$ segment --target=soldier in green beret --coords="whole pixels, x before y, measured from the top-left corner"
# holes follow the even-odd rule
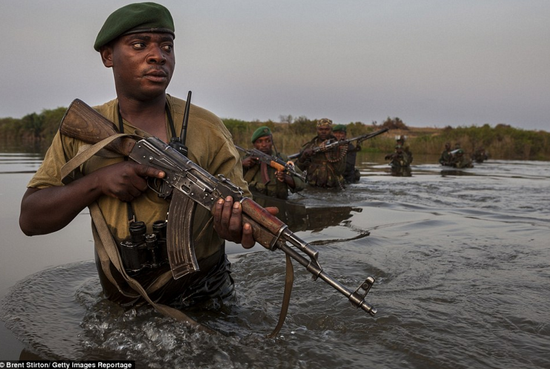
[[[87,146],[84,142],[63,135],[58,132],[41,166],[29,184],[21,205],[20,226],[26,235],[44,234],[56,231],[66,226],[85,208],[97,204],[107,225],[114,244],[119,245],[131,239],[129,229],[132,225],[143,224],[147,234],[153,234],[153,224],[166,224],[169,201],[160,197],[148,187],[147,178],[163,178],[164,172],[129,161],[103,150],[80,166],[78,175],[66,186],[60,177],[61,167]],[[114,123],[120,132],[146,136],[155,136],[167,142],[173,137],[180,135],[186,102],[166,93],[175,68],[174,38],[175,28],[171,14],[164,6],[150,2],[126,5],[110,14],[97,36],[94,45],[105,67],[113,70],[116,98],[94,109]],[[176,280],[171,277],[169,265],[162,260],[158,263],[142,263],[141,269],[133,270],[132,278],[148,290],[150,300],[178,307],[185,307],[209,299],[222,299],[233,294],[233,282],[230,275],[230,265],[226,257],[224,239],[239,243],[247,249],[255,244],[250,224],[242,225],[241,206],[229,196],[215,205],[211,212],[198,207],[194,217],[192,237],[200,270]],[[215,114],[193,104],[190,110],[186,144],[189,150],[189,158],[212,174],[222,174],[243,189],[246,196],[251,195],[243,178],[239,155],[224,124]],[[127,307],[142,303],[144,295],[115,267],[116,263],[104,253],[106,246],[95,226],[100,219],[93,218],[97,265],[101,283],[108,298]]]
[[[293,193],[300,191],[304,188],[304,182],[297,176],[288,174],[283,171],[276,170],[265,162],[261,162],[252,155],[248,155],[242,161],[244,178],[247,182],[252,193],[257,193],[281,199],[287,199],[289,191]],[[287,156],[274,150],[273,136],[271,131],[268,126],[263,126],[256,129],[252,135],[251,142],[256,149],[268,155],[277,157],[285,162],[289,162]],[[300,173],[299,169],[295,168],[298,173]]]
[[[360,174],[359,170],[355,167],[356,161],[357,152],[361,150],[361,146],[357,144],[355,147],[351,142],[347,145],[346,168],[343,175],[346,184],[357,183],[360,179]],[[347,137],[347,130],[345,125],[341,124],[338,124],[333,126],[333,133],[337,140],[345,140]]]
[[[346,163],[347,145],[339,146],[331,150],[326,150],[324,145],[328,142],[337,140],[332,131],[332,119],[324,118],[317,121],[316,129],[317,135],[313,139],[302,146],[300,153],[296,162],[298,167],[306,173],[307,179],[307,183],[312,186],[326,188],[344,188],[344,179],[343,174],[346,167]]]

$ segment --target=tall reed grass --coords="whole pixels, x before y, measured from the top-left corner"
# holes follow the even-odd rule
[[[550,160],[550,133],[545,131],[529,131],[502,124],[492,127],[487,124],[482,126],[434,128],[423,128],[407,127],[403,125],[403,129],[393,130],[361,143],[364,152],[390,153],[394,151],[396,135],[407,135],[407,144],[412,152],[417,154],[440,155],[446,142],[450,142],[452,147],[458,142],[467,154],[482,146],[489,152],[492,159],[539,160]],[[258,121],[253,122],[235,119],[222,119],[232,135],[236,144],[247,148],[252,146],[250,139],[255,129],[261,126],[267,126],[272,130],[276,147],[279,151],[288,154],[299,152],[301,146],[316,135],[316,121],[301,116],[290,123],[278,123],[271,121],[262,122]],[[41,143],[47,148],[55,133],[66,108],[53,109],[27,115],[20,119],[10,118],[0,118],[0,136],[3,140],[22,141],[32,143]],[[346,124],[348,138],[354,137],[380,129],[385,125],[366,125],[360,122]]]

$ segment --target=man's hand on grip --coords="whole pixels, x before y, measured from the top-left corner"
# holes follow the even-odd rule
[[[128,202],[133,200],[138,197],[147,190],[147,177],[164,178],[164,172],[155,168],[129,161],[125,161],[119,163],[107,166],[95,172],[98,177],[102,192],[106,195],[117,198],[122,201]]]

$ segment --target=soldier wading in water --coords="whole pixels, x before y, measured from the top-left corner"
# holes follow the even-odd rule
[[[332,131],[332,120],[324,118],[318,121],[316,126],[317,134],[312,140],[303,145],[296,163],[299,168],[306,173],[307,179],[307,183],[311,186],[326,188],[344,188],[344,179],[343,175],[346,168],[346,159],[348,147],[347,145],[338,146],[329,151],[324,150],[326,142],[330,140],[337,140]]]

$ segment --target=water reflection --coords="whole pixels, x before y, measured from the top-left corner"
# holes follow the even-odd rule
[[[335,226],[350,218],[355,213],[359,213],[363,210],[360,207],[340,206],[333,204],[327,204],[324,206],[313,206],[291,200],[283,200],[271,197],[255,194],[253,200],[263,207],[277,207],[279,210],[277,217],[289,227],[293,232],[302,231],[319,231],[328,227]]]
[[[17,173],[34,173],[38,169],[42,162],[43,158],[41,154],[33,153],[34,154],[16,153],[2,153],[0,156],[0,174]]]
[[[392,166],[390,170],[390,172],[392,176],[401,177],[411,177],[412,175],[412,170],[410,166],[403,167],[393,166]]]
[[[49,143],[35,141],[27,142],[21,142],[21,140],[14,140],[0,139],[0,153],[5,154],[15,154],[19,155],[23,154],[33,156],[38,155],[43,157],[49,146]]]
[[[440,172],[442,177],[449,176],[475,176],[476,174],[477,173],[466,171],[468,170],[452,169],[444,169]]]

